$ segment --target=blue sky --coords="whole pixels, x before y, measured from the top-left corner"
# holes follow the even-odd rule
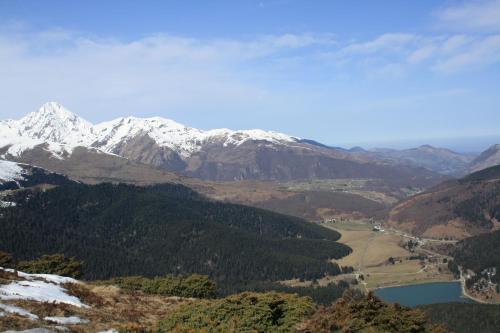
[[[55,100],[90,121],[97,122],[127,115],[167,117],[190,126],[206,129],[224,127],[236,129],[259,128],[283,132],[333,145],[407,147],[427,143],[463,150],[480,150],[500,140],[500,0],[460,1],[317,1],[303,0],[235,1],[0,1],[0,118],[18,118],[47,101]]]

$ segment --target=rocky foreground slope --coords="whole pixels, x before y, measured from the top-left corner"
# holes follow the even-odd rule
[[[163,296],[153,293],[145,293],[111,285],[86,284],[76,280],[56,275],[42,274],[28,274],[0,268],[0,330],[10,329],[6,332],[52,333],[69,331],[109,333],[116,332],[177,332],[181,333],[196,332],[295,332],[310,333],[343,331],[347,332],[382,333],[414,332],[419,333],[446,333],[445,329],[428,324],[423,313],[397,305],[387,305],[372,295],[365,297],[348,292],[332,306],[325,308],[319,307],[309,298],[291,294],[272,292],[263,293],[245,292],[218,299],[198,299]]]
[[[68,331],[75,332],[117,332],[121,328],[155,327],[157,321],[178,305],[191,302],[193,300],[157,295],[149,295],[123,292],[116,286],[100,286],[87,284],[72,278],[49,274],[29,274],[8,269],[0,268],[0,330],[22,331],[43,333]]]

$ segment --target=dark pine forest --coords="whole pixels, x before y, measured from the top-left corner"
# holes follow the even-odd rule
[[[246,206],[210,201],[188,188],[180,185],[166,184],[144,187],[106,184],[92,185],[70,183],[48,190],[25,190],[16,192],[7,200],[17,202],[15,206],[0,209],[0,250],[12,253],[16,260],[32,259],[45,254],[60,253],[84,261],[84,278],[91,280],[123,276],[140,275],[150,277],[168,274],[181,275],[196,273],[209,275],[223,289],[228,291],[250,281],[273,281],[293,278],[316,279],[328,274],[333,275],[340,273],[340,268],[328,260],[342,257],[350,253],[351,248],[336,242],[341,236],[336,232],[296,218]]]

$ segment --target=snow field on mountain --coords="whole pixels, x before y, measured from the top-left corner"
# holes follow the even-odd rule
[[[221,144],[225,147],[232,145],[240,145],[248,141],[264,141],[276,144],[283,144],[296,142],[297,138],[285,134],[257,129],[235,131],[227,129],[217,129],[205,131],[199,129],[188,127],[171,120],[159,117],[146,118],[126,117],[94,125],[80,117],[72,113],[63,106],[55,102],[45,103],[38,111],[33,112],[18,120],[8,120],[0,121],[0,148],[9,147],[4,155],[19,156],[25,151],[44,144],[44,149],[52,153],[54,157],[61,159],[66,154],[70,155],[75,147],[95,148],[106,153],[113,153],[116,149],[130,140],[147,134],[158,146],[172,149],[182,157],[187,157],[200,150],[206,143],[216,143]]]
[[[0,183],[3,182],[7,182],[21,180],[23,177],[23,168],[22,168],[16,163],[8,161],[2,160],[0,160]]]

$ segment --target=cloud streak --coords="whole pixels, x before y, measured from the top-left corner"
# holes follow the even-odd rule
[[[332,34],[290,34],[259,36],[243,39],[202,39],[164,34],[157,34],[130,41],[92,37],[80,33],[62,30],[54,30],[32,33],[0,29],[0,74],[1,108],[19,108],[18,114],[24,113],[48,100],[70,101],[83,109],[97,108],[94,114],[109,114],[96,121],[125,114],[148,115],[160,114],[162,110],[192,110],[246,112],[257,109],[270,109],[286,101],[297,100],[304,96],[301,103],[306,104],[308,99],[322,91],[328,96],[328,87],[345,78],[354,78],[358,81],[389,77],[401,78],[418,71],[450,74],[500,63],[500,34],[479,34],[425,35],[402,33],[386,33],[369,40],[345,41]]]
[[[477,0],[473,1],[465,1],[458,5],[450,6],[436,11],[435,16],[438,20],[441,27],[459,31],[492,32],[500,32],[500,0]]]
[[[254,104],[268,94],[266,86],[255,81],[262,63],[272,58],[292,56],[301,50],[332,45],[334,41],[331,35],[284,34],[257,37],[250,40],[211,39],[207,40],[159,34],[128,42],[95,38],[64,31],[48,31],[39,33],[0,34],[0,74],[5,80],[0,81],[3,102],[9,105],[25,100],[24,96],[28,95],[39,103],[45,99],[72,100],[80,104],[81,100],[91,98],[95,101],[114,106],[118,109],[140,104],[151,108],[151,112],[158,111],[159,104],[166,108],[186,108],[195,104],[216,106],[243,105],[250,102]]]
[[[476,66],[483,66],[495,63],[500,61],[500,35],[493,35],[473,43],[470,48],[467,49],[437,63],[434,68],[440,71],[449,72],[453,72],[465,68],[469,68]]]

